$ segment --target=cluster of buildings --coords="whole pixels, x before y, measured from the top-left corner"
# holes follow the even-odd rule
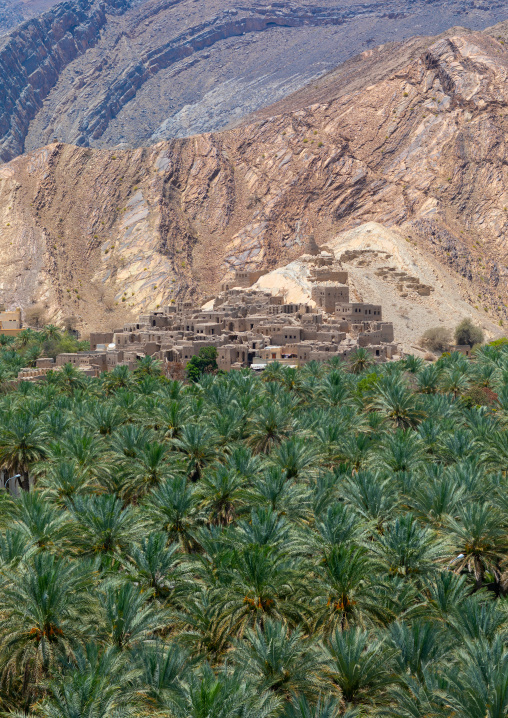
[[[140,316],[136,322],[110,332],[90,334],[90,351],[73,354],[59,354],[54,363],[49,359],[39,359],[35,371],[43,371],[71,362],[90,374],[107,371],[120,364],[134,368],[138,359],[148,355],[161,360],[168,368],[186,365],[203,347],[216,347],[218,368],[225,371],[247,367],[259,372],[273,361],[299,366],[313,360],[324,361],[334,356],[346,358],[359,347],[367,347],[378,361],[389,360],[398,353],[392,323],[382,320],[382,306],[350,301],[347,273],[332,255],[312,247],[312,252],[303,256],[301,260],[308,263],[308,276],[312,284],[311,303],[286,302],[283,296],[252,288],[261,273],[237,272],[233,279],[222,284],[222,291],[213,301],[213,306],[205,310],[194,306],[190,301],[182,301]]]

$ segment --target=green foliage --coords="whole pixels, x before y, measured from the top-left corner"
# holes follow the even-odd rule
[[[88,350],[90,346],[88,341],[78,341],[72,333],[62,331],[53,325],[48,325],[42,330],[37,332],[31,329],[25,329],[20,332],[17,337],[8,337],[0,334],[0,378],[15,378],[22,367],[33,367],[38,358],[43,357],[55,358],[60,353],[71,353]]]
[[[71,365],[39,385],[26,383],[0,398],[0,463],[9,474],[22,474],[19,495],[0,492],[0,713],[49,718],[359,718],[363,716],[507,718],[508,616],[505,605],[508,592],[508,346],[482,346],[471,360],[452,352],[431,365],[411,358],[371,367],[371,356],[362,350],[345,362],[311,363],[300,370],[273,364],[261,378],[248,371],[219,374],[200,370],[196,381],[174,383],[161,376],[159,363],[148,357],[131,373],[122,366],[98,378],[85,377]],[[29,332],[13,352],[25,351],[34,338]]]
[[[507,337],[503,337],[496,340],[489,342],[489,346],[498,347],[503,347],[507,345],[508,345],[508,339]]]
[[[202,374],[217,371],[218,368],[216,358],[217,360],[217,349],[214,347],[202,347],[199,351],[198,355],[191,358],[186,367],[187,377],[194,382],[198,382]]]
[[[471,319],[465,317],[457,326],[454,332],[455,341],[457,345],[468,345],[471,347],[483,344],[484,336],[482,329],[478,326],[474,325]]]

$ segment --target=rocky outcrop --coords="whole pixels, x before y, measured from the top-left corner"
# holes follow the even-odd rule
[[[363,88],[354,83],[354,91],[217,134],[206,134],[136,150],[95,150],[56,143],[16,159],[0,168],[0,302],[28,306],[32,301],[46,306],[47,313],[79,315],[83,326],[110,326],[130,315],[189,295],[198,300],[216,292],[221,281],[236,269],[269,270],[298,258],[305,250],[311,233],[319,246],[330,246],[341,232],[372,221],[393,229],[455,280],[457,293],[495,322],[507,322],[508,230],[508,182],[505,171],[508,53],[501,41],[483,33],[458,34],[434,42],[408,63],[373,83],[368,56],[358,62]],[[413,293],[429,312],[435,284],[406,262],[391,284],[402,304]],[[366,250],[370,247],[356,245],[348,249]]]
[[[96,42],[106,21],[106,13],[122,6],[122,0],[112,0],[110,5],[98,0],[74,0],[62,3],[39,18],[26,22],[10,35],[0,48],[0,95],[2,99],[0,111],[0,160],[6,161],[23,152],[25,138],[30,121],[35,117],[49,91],[57,82],[62,69]]]
[[[227,10],[181,33],[167,42],[144,53],[133,62],[126,66],[121,75],[107,89],[106,93],[84,113],[80,119],[77,136],[71,137],[71,141],[77,144],[87,145],[100,138],[105,132],[110,120],[116,116],[125,104],[133,98],[141,86],[159,72],[221,41],[251,33],[261,32],[271,27],[293,28],[313,25],[320,26],[341,24],[346,17],[350,17],[355,11],[327,10],[315,8],[313,12],[293,5],[278,7],[270,6],[266,7],[243,7],[239,10]],[[368,12],[368,7],[361,7],[361,13]]]

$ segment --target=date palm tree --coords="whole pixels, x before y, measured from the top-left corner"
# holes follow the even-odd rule
[[[233,660],[236,665],[246,671],[257,690],[262,694],[267,691],[287,701],[293,692],[311,699],[316,699],[325,686],[323,671],[326,659],[323,649],[313,640],[305,637],[301,630],[290,631],[287,624],[267,618],[262,627],[258,625],[246,630],[242,641],[237,642]]]
[[[57,375],[58,384],[62,387],[64,391],[70,395],[72,395],[77,391],[84,388],[86,384],[86,378],[82,371],[78,369],[70,363],[67,363],[62,366]]]
[[[285,438],[289,436],[292,430],[293,423],[290,411],[275,404],[270,404],[266,405],[262,405],[257,415],[251,421],[248,428],[249,444],[253,449],[255,453],[262,453],[267,454]]]
[[[372,548],[375,554],[385,565],[389,573],[412,578],[432,574],[436,569],[436,561],[442,559],[447,555],[445,545],[437,539],[432,529],[421,527],[412,514],[404,514],[387,524],[383,534],[377,536],[376,541]]]
[[[200,524],[200,515],[196,501],[194,497],[195,490],[183,476],[176,476],[165,481],[148,495],[143,504],[143,510],[153,526],[166,532],[170,540],[180,542],[184,549],[188,551],[193,542],[192,534],[195,528]]]
[[[216,457],[216,451],[217,439],[216,434],[206,427],[202,425],[193,423],[183,426],[180,434],[180,438],[173,440],[174,446],[186,456],[188,460],[187,472],[191,481],[195,482],[199,480],[204,467]]]
[[[455,367],[451,367],[444,370],[441,376],[441,385],[443,390],[452,394],[456,398],[467,390],[470,384],[469,378],[466,372],[461,368]]]
[[[383,694],[394,681],[394,676],[392,672],[392,663],[395,651],[384,642],[369,635],[367,631],[357,628],[352,628],[345,631],[336,630],[327,645],[329,657],[329,666],[327,670],[335,690],[339,691],[347,705],[355,706],[361,703],[373,702],[376,698],[382,701]]]
[[[125,659],[114,650],[100,651],[96,645],[89,644],[83,649],[77,650],[75,654],[75,665],[63,676],[57,676],[49,681],[47,693],[44,700],[37,705],[37,714],[45,718],[131,718],[138,714],[129,689],[129,683],[132,673]]]
[[[87,413],[86,419],[86,423],[93,431],[102,436],[111,435],[124,421],[123,414],[120,409],[112,404],[106,403],[101,404],[93,404]]]
[[[50,324],[45,326],[45,327],[41,333],[41,336],[45,342],[47,340],[57,341],[61,339],[62,333],[60,329],[56,325]]]
[[[38,482],[38,488],[44,491],[44,497],[51,500],[54,504],[60,508],[64,508],[68,502],[72,503],[75,496],[85,494],[90,488],[92,482],[90,478],[79,466],[76,461],[63,459],[50,465],[39,475]]]
[[[107,395],[112,394],[121,389],[127,389],[133,386],[134,378],[127,365],[122,365],[120,366],[116,366],[110,371],[103,375],[102,383]]]
[[[310,466],[316,462],[317,456],[315,448],[301,436],[292,436],[281,443],[272,453],[272,461],[284,471],[289,479],[294,479],[302,475]]]
[[[153,377],[160,376],[162,368],[161,361],[151,356],[146,356],[138,360],[134,373],[135,377]]]
[[[217,600],[216,590],[210,590],[202,588],[197,591],[185,597],[185,610],[181,610],[172,614],[171,618],[178,633],[178,640],[195,660],[206,660],[212,664],[220,664],[227,650],[231,648],[232,638],[232,631],[231,622],[228,618],[224,619],[220,614],[220,606]]]
[[[440,368],[434,364],[430,364],[417,373],[416,379],[418,391],[423,394],[434,394],[438,391],[441,373]]]
[[[123,494],[132,500],[138,500],[147,494],[153,488],[159,486],[162,482],[179,474],[181,470],[171,456],[168,445],[155,441],[145,443],[138,453],[134,460],[123,461],[125,477],[123,485]]]
[[[13,523],[25,533],[28,540],[34,543],[38,548],[53,551],[57,551],[61,540],[66,536],[68,524],[68,517],[49,503],[46,496],[37,491],[32,492],[24,492],[7,509],[7,513]]]
[[[317,702],[309,702],[304,695],[297,694],[292,696],[291,701],[287,701],[282,714],[284,718],[340,718],[356,718],[359,714],[357,709],[348,709],[343,711],[340,699],[336,697],[328,696],[324,698],[320,698]]]
[[[305,604],[296,600],[301,576],[294,561],[289,561],[284,553],[266,545],[248,545],[235,551],[230,568],[225,570],[221,582],[219,601],[222,620],[230,619],[237,635],[241,635],[244,629],[257,623],[262,626],[267,617],[296,623],[306,612]]]
[[[178,552],[179,545],[175,543],[169,544],[167,534],[163,532],[153,532],[142,538],[139,544],[132,544],[130,548],[125,551],[125,558],[122,562],[126,571],[130,574],[135,583],[148,591],[152,591],[155,597],[160,600],[165,599],[178,592],[179,587],[185,580],[189,573],[189,568],[182,564],[181,556]]]
[[[129,581],[118,587],[112,586],[105,586],[101,593],[102,603],[104,608],[103,627],[103,639],[112,647],[120,651],[130,651],[141,646],[146,642],[154,640],[167,623],[167,618],[164,610],[150,602],[151,591],[144,591]]]
[[[373,588],[376,581],[376,565],[363,549],[342,545],[333,545],[330,550],[325,550],[322,562],[317,572],[317,580],[314,590],[316,597],[313,601],[313,625],[316,630],[329,637],[336,628],[343,630],[354,625],[370,624],[377,616],[382,614],[382,609],[377,603]]]
[[[139,710],[150,715],[161,712],[171,712],[175,705],[180,705],[185,698],[185,693],[183,677],[192,669],[192,662],[184,651],[176,643],[165,645],[159,641],[153,644],[145,644],[134,653],[135,664],[140,668],[141,674],[137,679],[136,686],[138,697],[136,715],[140,715]]]
[[[378,530],[381,530],[385,522],[392,516],[398,507],[399,501],[393,480],[385,477],[378,472],[363,470],[353,474],[344,481],[341,487],[341,494],[346,502],[350,503],[359,516],[367,522],[374,522]]]
[[[477,591],[483,586],[486,572],[491,571],[498,584],[500,580],[499,563],[505,557],[508,550],[508,542],[505,530],[503,526],[500,513],[491,505],[487,503],[475,504],[467,504],[460,508],[458,518],[449,517],[448,526],[450,533],[451,550],[448,554],[454,570],[458,572],[467,571],[473,574]]]
[[[172,715],[176,718],[239,718],[268,718],[275,716],[280,702],[270,694],[258,694],[253,685],[245,680],[245,674],[241,671],[232,672],[224,668],[215,673],[209,665],[205,664],[199,670],[191,674],[185,688],[184,698],[176,703],[172,710]]]
[[[85,567],[41,551],[22,564],[3,581],[0,599],[0,614],[2,618],[0,626],[0,670],[3,682],[18,682],[23,701],[30,701],[40,691],[39,682],[50,677],[51,670],[56,669],[59,660],[74,656],[75,651],[94,633],[93,624],[98,615],[98,605],[91,589],[96,581],[93,572]]]
[[[236,513],[244,503],[244,494],[242,477],[236,472],[220,464],[216,469],[208,470],[202,479],[197,489],[196,496],[200,503],[200,508],[208,515],[210,523],[226,526],[232,521]]]
[[[461,661],[459,670],[448,670],[447,677],[449,681],[445,700],[449,707],[458,718],[502,718],[506,716],[508,711],[508,653],[505,642],[497,635],[492,644],[482,641],[475,643],[467,644],[460,654]]]
[[[122,502],[115,496],[106,494],[98,496],[80,496],[75,498],[73,502],[68,504],[68,508],[73,520],[70,529],[70,545],[79,555],[91,557],[96,556],[112,556],[117,552],[121,552],[139,535],[141,528],[135,509],[131,507],[123,507]]]
[[[45,429],[38,421],[28,414],[24,413],[17,413],[4,418],[3,424],[0,428],[0,464],[13,473],[21,474],[20,484],[24,491],[28,491],[30,487],[29,478],[29,473],[34,464],[44,458],[46,450],[46,443],[47,435]]]
[[[395,380],[378,381],[368,406],[371,410],[380,412],[382,416],[392,423],[395,427],[403,429],[414,427],[426,416],[420,407],[416,395],[413,394],[406,388],[401,380],[398,378]]]
[[[367,349],[360,347],[350,355],[348,363],[350,371],[354,374],[360,374],[373,364],[373,358],[371,353]]]

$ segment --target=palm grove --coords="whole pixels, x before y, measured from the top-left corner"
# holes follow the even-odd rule
[[[508,563],[508,348],[489,346],[478,349],[472,362],[454,353],[428,365],[413,357],[376,367],[362,348],[347,363],[309,364],[300,370],[273,364],[259,378],[246,370],[219,376],[205,374],[189,384],[167,380],[149,357],[132,372],[120,366],[96,379],[87,379],[69,365],[40,384],[24,384],[0,397],[0,465],[22,475],[25,489],[18,497],[0,493],[0,710],[6,715],[58,718],[118,718],[131,715],[185,718],[326,718],[362,716],[497,718],[508,714]]]

